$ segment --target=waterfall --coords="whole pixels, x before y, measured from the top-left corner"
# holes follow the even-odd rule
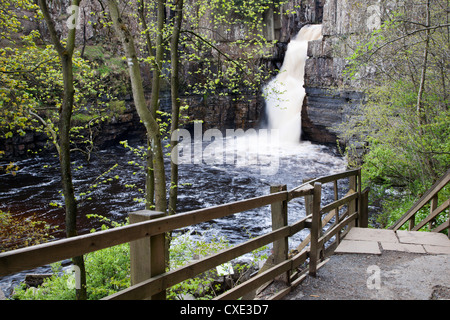
[[[279,73],[264,89],[266,104],[266,112],[268,119],[268,129],[278,129],[280,140],[283,142],[299,144],[301,132],[301,109],[305,95],[304,82],[304,73],[305,63],[307,56],[308,41],[321,39],[322,33],[322,25],[307,25],[302,28],[296,36],[292,39],[288,45],[283,64]]]

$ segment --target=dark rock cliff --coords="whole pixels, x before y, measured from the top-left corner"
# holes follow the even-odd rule
[[[338,133],[337,126],[349,117],[358,113],[358,106],[364,103],[363,85],[371,80],[370,70],[361,70],[358,79],[345,79],[343,73],[349,58],[358,44],[362,40],[372,31],[379,27],[388,14],[403,2],[384,0],[326,0],[323,9],[323,36],[321,40],[309,42],[308,57],[305,68],[305,83],[306,95],[302,112],[302,118],[303,138],[322,143],[336,143]]]

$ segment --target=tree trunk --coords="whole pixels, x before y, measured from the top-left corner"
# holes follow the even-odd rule
[[[73,69],[73,63],[72,59],[75,45],[75,29],[70,29],[68,35],[66,49],[60,42],[56,33],[53,21],[49,13],[46,0],[39,0],[39,4],[50,33],[54,47],[58,53],[62,67],[64,87],[63,100],[59,121],[59,155],[62,185],[65,204],[66,236],[73,237],[77,235],[77,228],[76,224],[77,218],[77,206],[72,179],[70,151],[70,137],[71,119],[73,108],[74,98]],[[86,287],[86,276],[83,256],[72,258],[73,264],[79,269],[81,280],[80,287],[76,289],[76,295],[78,300],[87,300]],[[72,6],[78,6],[80,1],[78,0],[72,0]]]
[[[427,69],[429,49],[430,35],[430,30],[429,28],[431,24],[430,17],[430,1],[432,0],[427,0],[426,7],[426,27],[428,28],[425,32],[425,45],[423,55],[423,62],[420,81],[419,88],[417,96],[417,103],[416,108],[419,131],[420,136],[424,136],[423,128],[426,123],[426,113],[424,109],[423,102],[423,95],[425,88],[426,75]],[[435,180],[437,177],[434,168],[434,163],[432,157],[428,154],[424,154],[424,158],[425,166],[428,171],[427,175],[433,177]]]
[[[178,129],[179,125],[180,102],[179,91],[179,60],[178,47],[181,28],[183,4],[183,0],[179,0],[176,7],[176,12],[171,42],[171,64],[172,68],[171,73],[171,92],[172,108],[171,131],[172,135]],[[171,141],[171,154],[172,158],[171,165],[171,182],[169,194],[169,215],[175,214],[176,212],[178,188],[178,172],[177,155],[172,154],[178,142],[179,141]]]
[[[428,28],[426,31],[425,46],[423,56],[423,63],[422,68],[419,88],[417,98],[417,103],[416,108],[418,119],[419,129],[422,134],[422,125],[425,124],[425,112],[423,108],[423,103],[422,101],[425,84],[427,67],[428,59],[428,53],[430,37],[430,31]],[[427,0],[426,9],[426,27],[429,28],[430,26],[430,1],[432,0]]]
[[[78,212],[72,180],[71,166],[70,147],[70,126],[73,106],[74,94],[72,60],[72,55],[64,55],[62,60],[64,84],[64,97],[59,124],[60,140],[59,144],[60,148],[60,158],[61,174],[66,213],[66,233],[67,237],[73,237],[78,235],[77,230],[77,218]],[[79,256],[72,259],[74,265],[78,267],[81,275],[81,288],[77,288],[76,293],[78,300],[87,300],[86,285],[86,276],[83,256]]]
[[[153,162],[155,178],[155,207],[156,211],[166,212],[167,206],[164,163],[159,126],[146,104],[142,80],[133,37],[127,27],[123,22],[119,12],[118,6],[116,0],[108,0],[110,12],[114,27],[119,38],[123,45],[128,63],[133,96],[137,112],[146,129],[148,139],[152,139],[155,145]]]
[[[153,50],[145,15],[144,2],[141,2],[139,9],[139,14],[141,22],[145,31],[147,46],[149,53],[149,55],[154,57],[152,83],[152,89],[150,105],[150,110],[154,119],[157,119],[157,111],[159,106],[161,75],[163,52],[163,31],[165,16],[165,8],[163,0],[158,0],[157,7],[157,33],[155,45],[155,52],[153,55]],[[154,153],[162,152],[162,150],[155,150],[155,148],[160,148],[162,144],[155,144],[153,140],[148,140],[147,159],[146,190],[146,206],[148,210],[154,204],[155,180],[153,160],[155,156]]]

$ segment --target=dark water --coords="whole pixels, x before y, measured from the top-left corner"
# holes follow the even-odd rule
[[[262,159],[254,165],[220,164],[181,164],[179,171],[180,180],[178,213],[268,194],[271,184],[286,184],[289,189],[302,184],[303,179],[326,175],[345,170],[346,162],[329,147],[304,143],[299,145],[284,147],[277,150],[276,169],[268,175],[261,171]],[[73,168],[83,167],[73,172],[74,183],[77,195],[91,191],[87,196],[80,196],[78,226],[80,234],[89,232],[93,228],[99,229],[101,223],[96,219],[89,219],[85,215],[98,214],[122,223],[130,212],[144,209],[144,203],[136,201],[144,195],[137,189],[144,189],[144,174],[132,161],[142,165],[142,160],[121,145],[110,149],[97,152],[89,163],[80,155],[74,157]],[[28,216],[32,214],[54,226],[59,226],[60,232],[53,233],[56,238],[64,237],[64,212],[62,208],[49,205],[50,203],[63,204],[60,183],[58,158],[50,156],[38,156],[32,159],[22,160],[16,163],[20,168],[15,176],[8,174],[0,174],[0,210],[8,211],[17,216]],[[183,231],[198,235],[218,234],[224,236],[232,243],[238,243],[252,236],[257,236],[271,229],[270,206],[236,214],[232,216],[191,227]],[[293,223],[305,215],[303,199],[296,199],[289,203],[289,221]],[[23,278],[23,274],[0,278],[0,288],[8,294],[11,290],[11,283],[16,283]],[[325,188],[323,192],[325,198],[333,198],[333,188]],[[301,233],[291,240],[292,247],[305,236]],[[169,170],[169,158],[166,166]]]

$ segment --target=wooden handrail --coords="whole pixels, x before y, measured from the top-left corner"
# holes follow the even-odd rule
[[[70,258],[117,245],[165,233],[174,230],[272,204],[272,215],[282,212],[287,215],[287,202],[297,197],[312,197],[313,212],[295,223],[288,225],[286,217],[277,220],[277,225],[273,231],[180,268],[163,273],[133,285],[122,291],[105,298],[105,300],[120,299],[142,299],[153,296],[178,283],[245,254],[270,243],[287,243],[287,238],[306,228],[311,229],[310,248],[296,253],[291,258],[287,257],[287,247],[279,246],[286,252],[274,256],[284,258],[254,278],[219,297],[219,299],[240,297],[244,293],[281,274],[286,274],[289,278],[289,272],[304,262],[309,258],[314,267],[310,269],[310,274],[314,272],[324,244],[342,229],[360,217],[360,213],[355,201],[360,201],[360,179],[361,171],[357,169],[315,179],[289,191],[284,190],[279,192],[275,187],[271,194],[212,207],[135,223],[125,226],[52,242],[31,247],[0,253],[0,276],[2,276]],[[335,201],[321,208],[321,193],[322,183],[335,182]],[[350,191],[342,199],[337,199],[337,180],[350,177]],[[347,204],[353,215],[344,214],[339,218],[338,208]],[[322,235],[322,228],[331,219],[332,215],[336,215],[336,222]],[[334,209],[337,213],[331,212],[322,222],[322,215]]]
[[[446,201],[440,206],[431,212],[428,216],[412,229],[412,231],[417,231],[428,223],[430,222],[442,212],[446,209],[450,207],[450,199],[449,199]]]
[[[431,188],[427,190],[427,191],[410,209],[391,226],[390,225],[389,229],[396,230],[400,229],[405,223],[414,218],[415,214],[434,198],[438,193],[441,190],[450,182],[450,168]]]
[[[239,201],[209,208],[201,209],[179,214],[116,228],[59,240],[47,243],[6,252],[0,254],[0,276],[4,276],[10,274],[37,267],[95,251],[158,234],[223,217],[236,213],[257,208],[287,199],[288,193],[285,191]]]
[[[318,178],[312,179],[294,188],[290,191],[291,193],[300,192],[300,190],[307,190],[311,193],[312,188],[308,188],[308,186],[313,186],[315,182],[319,182],[322,184],[332,182],[353,176],[357,176],[361,174],[361,169],[359,168],[357,169],[349,170],[344,172],[338,173],[332,175],[324,176]]]

